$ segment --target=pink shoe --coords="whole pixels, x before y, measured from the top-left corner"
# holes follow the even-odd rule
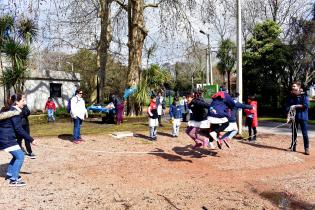
[[[202,146],[202,143],[197,143],[193,146],[193,150],[194,149],[198,148]]]
[[[209,139],[206,139],[204,142],[203,147],[206,148],[209,146]]]

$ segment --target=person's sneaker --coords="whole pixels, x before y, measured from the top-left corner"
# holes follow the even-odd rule
[[[33,153],[29,153],[28,155],[30,158],[31,159],[36,159],[36,155]]]
[[[305,151],[305,155],[310,155],[310,153],[309,148],[306,148]]]
[[[21,181],[17,180],[11,180],[9,184],[9,186],[15,187],[19,187],[27,185],[26,184],[26,183],[20,180]]]
[[[5,181],[6,180],[12,181],[9,179],[13,176],[6,175],[5,177]],[[18,181],[21,181],[22,180],[21,176],[18,176]]]
[[[210,135],[213,139],[213,140],[218,141],[217,134],[216,132],[211,132]]]
[[[229,138],[224,138],[223,141],[228,148],[230,148],[229,142]]]
[[[193,147],[193,149],[200,148],[202,145],[202,143],[196,143]]]
[[[74,140],[73,143],[75,144],[79,144],[82,143],[78,140]]]
[[[213,143],[214,142],[209,142],[209,148],[211,149],[215,149],[215,147]]]
[[[78,140],[78,141],[85,142],[86,140],[81,138],[79,139]]]

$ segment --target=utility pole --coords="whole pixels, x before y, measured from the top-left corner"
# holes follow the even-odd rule
[[[243,83],[242,72],[242,53],[241,26],[241,0],[237,0],[237,91],[239,94],[239,102],[242,103],[243,95],[243,86],[242,81]],[[240,135],[242,132],[242,111],[243,110],[239,109],[238,114],[238,131]]]
[[[201,33],[207,36],[208,43],[207,46],[208,50],[207,48],[207,61],[206,78],[206,83],[207,85],[211,84],[212,86],[213,82],[212,66],[211,51],[210,38],[210,34],[206,33],[202,30],[200,30],[200,34]]]

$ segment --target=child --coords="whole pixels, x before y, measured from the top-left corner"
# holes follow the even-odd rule
[[[174,99],[172,105],[170,107],[170,115],[172,122],[173,127],[172,136],[174,137],[178,137],[179,133],[179,128],[181,123],[182,111],[183,108],[182,107],[179,103],[179,101],[178,97],[174,97]]]
[[[247,101],[249,105],[250,105],[254,108],[252,109],[246,109],[244,110],[246,114],[246,125],[248,126],[249,140],[250,141],[256,141],[257,129],[258,124],[257,113],[257,101],[256,101],[254,96],[249,96]],[[253,129],[254,134],[252,137],[252,130]]]
[[[152,141],[156,141],[157,139],[157,127],[159,123],[158,120],[158,116],[156,100],[156,96],[152,94],[150,104],[148,108],[149,122],[149,126],[150,138]]]
[[[47,110],[48,118],[48,124],[50,121],[51,118],[54,123],[55,121],[54,113],[56,110],[56,106],[54,102],[50,96],[47,101],[45,106],[45,110]]]

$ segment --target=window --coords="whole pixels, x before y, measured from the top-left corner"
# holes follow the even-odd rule
[[[54,83],[50,83],[50,97],[61,97],[61,88],[62,84]]]

